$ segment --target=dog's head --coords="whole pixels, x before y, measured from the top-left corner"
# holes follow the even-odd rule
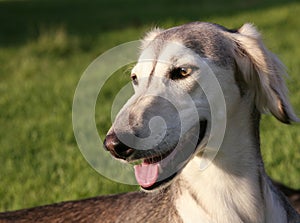
[[[225,119],[242,109],[250,114],[254,109],[260,112],[269,111],[278,119],[285,123],[297,120],[286,97],[286,91],[282,76],[285,72],[283,67],[279,60],[265,48],[257,31],[253,26],[246,24],[238,30],[228,30],[218,25],[206,23],[192,23],[166,30],[155,29],[147,35],[142,42],[142,50],[138,62],[132,70],[131,77],[135,93],[128,101],[120,111],[106,137],[104,144],[114,157],[130,162],[141,162],[135,165],[135,171],[136,179],[143,189],[150,190],[169,183],[195,154],[201,155],[208,140],[211,127],[211,104],[217,101],[216,86],[211,85],[208,81],[207,75],[215,75],[221,87],[226,103],[226,108],[222,108],[219,116]]]

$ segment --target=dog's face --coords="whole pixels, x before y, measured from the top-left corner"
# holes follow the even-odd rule
[[[158,29],[150,33],[143,41],[141,54],[137,63],[130,74],[135,93],[121,109],[108,133],[104,144],[114,157],[130,162],[140,162],[135,168],[136,179],[143,189],[150,190],[165,185],[172,180],[195,154],[201,155],[209,137],[211,126],[211,108],[210,103],[217,101],[214,88],[209,81],[208,75],[214,75],[220,84],[226,103],[226,108],[220,108],[220,117],[226,118],[234,113],[241,103],[246,101],[249,107],[255,107],[259,110],[268,109],[279,119],[285,122],[293,119],[293,115],[286,101],[280,78],[275,74],[278,87],[276,91],[270,92],[265,87],[253,86],[251,82],[254,76],[258,85],[264,86],[264,81],[272,85],[271,75],[264,77],[257,77],[262,72],[267,72],[262,61],[273,63],[273,69],[276,64],[273,58],[269,58],[257,38],[256,52],[250,52],[245,46],[247,41],[254,40],[254,34],[249,40],[246,34],[256,30],[252,27],[248,27],[248,30],[230,31],[217,25],[202,23],[193,23],[163,31]],[[260,54],[266,58],[253,60],[252,53]],[[258,99],[259,94],[268,94]],[[275,102],[270,103],[270,99],[277,101]],[[272,86],[268,87],[272,90]]]

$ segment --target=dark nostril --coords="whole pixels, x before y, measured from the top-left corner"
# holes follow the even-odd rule
[[[120,158],[125,159],[134,153],[134,149],[131,148],[122,143],[117,137],[115,133],[114,132],[108,135],[107,135],[104,141],[104,146],[111,154],[117,158]]]
[[[115,134],[116,133],[112,133],[112,134],[107,135],[105,139],[103,144],[104,144],[105,149],[109,151],[114,150],[115,146],[117,146],[119,143],[119,141]]]

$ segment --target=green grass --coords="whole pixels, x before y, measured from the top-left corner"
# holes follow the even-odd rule
[[[72,101],[76,86],[84,70],[98,55],[119,44],[140,38],[145,31],[156,25],[169,27],[191,21],[202,20],[220,23],[227,27],[238,27],[245,22],[253,22],[263,34],[267,46],[282,59],[288,68],[291,77],[286,81],[291,93],[291,102],[300,115],[300,76],[300,50],[298,43],[300,38],[299,27],[300,2],[294,1],[253,1],[248,3],[232,0],[227,2],[206,0],[202,1],[165,1],[158,3],[149,0],[145,1],[132,0],[127,2],[106,0],[104,1],[0,1],[0,170],[0,211],[17,209],[72,199],[76,199],[110,193],[124,192],[137,189],[137,187],[118,184],[103,177],[91,168],[80,153],[73,134],[72,123]],[[263,118],[261,134],[262,142],[262,150],[268,173],[274,178],[294,187],[300,187],[300,125],[286,126],[278,122],[273,117],[267,116]],[[108,83],[104,93],[104,102],[97,105],[97,113],[96,117],[99,133],[103,136],[110,126],[110,106],[111,98],[128,79],[121,71],[115,75],[117,84]]]

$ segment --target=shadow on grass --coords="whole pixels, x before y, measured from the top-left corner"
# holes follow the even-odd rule
[[[80,38],[88,38],[106,31],[112,30],[116,30],[128,27],[141,27],[147,25],[159,25],[165,20],[181,21],[203,20],[215,15],[230,16],[245,11],[261,9],[296,2],[296,0],[282,0],[248,1],[230,0],[225,2],[222,0],[188,0],[184,1],[178,0],[170,0],[155,2],[151,0],[143,0],[145,1],[133,0],[124,1],[118,0],[103,0],[99,1],[93,0],[89,1],[79,0],[49,1],[51,0],[39,1],[35,0],[23,1],[16,1],[0,0],[0,25],[1,29],[0,36],[0,47],[11,46],[17,46],[38,36],[41,28],[44,29],[62,26],[67,30],[67,32]]]

